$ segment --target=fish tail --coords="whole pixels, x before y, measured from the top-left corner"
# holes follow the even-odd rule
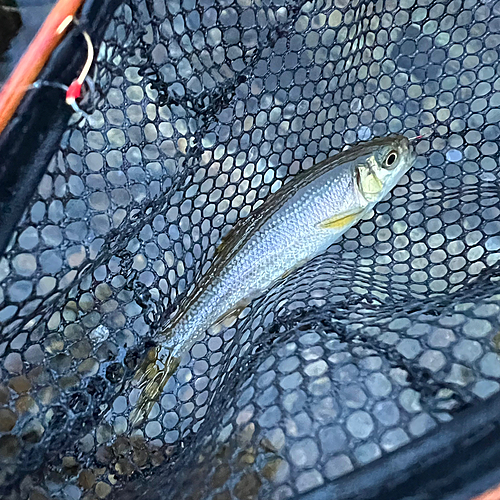
[[[172,350],[165,347],[158,346],[149,350],[145,359],[134,378],[135,386],[139,388],[140,392],[137,402],[130,415],[129,420],[131,426],[135,427],[139,425],[147,418],[153,407],[161,395],[166,384],[178,367],[181,359],[172,355]]]

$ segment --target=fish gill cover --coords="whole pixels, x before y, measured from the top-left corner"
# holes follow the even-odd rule
[[[9,499],[195,498],[212,500],[295,497],[378,460],[451,420],[461,411],[493,396],[500,388],[500,296],[498,291],[500,235],[499,162],[500,77],[499,73],[500,1],[310,1],[126,0],[113,15],[99,53],[94,106],[87,120],[73,119],[0,264],[0,406],[0,494]],[[416,142],[418,161],[393,192],[325,254],[300,269],[253,304],[235,324],[196,343],[169,382],[148,420],[135,430],[127,426],[132,400],[130,381],[154,335],[211,260],[218,242],[234,223],[281,186],[286,179],[354,142],[391,133],[427,136]]]

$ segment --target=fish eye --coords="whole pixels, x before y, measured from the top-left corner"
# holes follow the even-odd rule
[[[387,156],[385,160],[385,166],[388,168],[393,168],[397,160],[398,156],[397,152],[393,150]]]

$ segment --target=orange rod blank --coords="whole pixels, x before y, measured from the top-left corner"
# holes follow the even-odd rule
[[[498,486],[493,488],[480,495],[473,498],[472,500],[500,500],[500,485]]]
[[[30,85],[34,83],[53,51],[63,38],[65,30],[78,10],[85,0],[59,0],[49,14],[38,32],[5,84],[0,91],[0,134],[15,112]]]

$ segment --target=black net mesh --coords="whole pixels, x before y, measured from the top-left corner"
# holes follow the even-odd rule
[[[271,1],[128,0],[115,12],[99,52],[96,90],[89,120],[74,119],[0,263],[1,382],[0,387],[0,493],[9,498],[88,500],[98,498],[286,499],[294,497],[374,461],[452,419],[457,412],[499,391],[500,367],[499,223],[500,3],[493,1],[363,0]],[[153,335],[210,262],[219,240],[237,220],[247,215],[287,178],[354,142],[389,133],[429,136],[417,142],[418,163],[370,216],[349,231],[341,241],[252,304],[231,327],[210,332],[187,353],[146,423],[133,430],[127,425],[132,400],[129,382]]]

